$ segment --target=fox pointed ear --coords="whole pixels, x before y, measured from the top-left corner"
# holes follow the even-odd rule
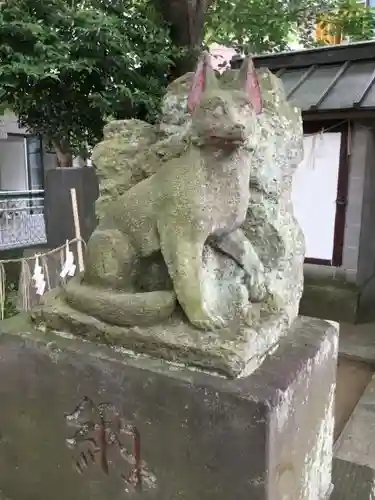
[[[256,114],[260,114],[263,110],[263,105],[260,86],[253,61],[251,56],[247,56],[244,60],[239,73],[239,79],[241,86],[244,90],[246,94],[256,113]]]
[[[216,81],[216,77],[211,63],[211,57],[209,53],[205,51],[202,55],[198,63],[197,68],[193,77],[192,85],[189,93],[188,98],[187,106],[190,113],[192,113],[199,102],[200,102],[203,91],[208,87],[212,85],[213,81]]]

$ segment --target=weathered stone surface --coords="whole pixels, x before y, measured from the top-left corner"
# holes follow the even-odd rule
[[[371,367],[375,361],[375,323],[358,324],[354,325],[347,323],[340,323],[340,355],[351,359],[368,363]]]
[[[337,458],[333,460],[333,476],[334,488],[330,500],[371,500],[374,496],[374,487],[375,471],[368,467],[358,465],[354,463],[341,460]]]
[[[83,283],[94,291],[75,283],[67,285],[65,291],[68,303],[81,311],[94,316],[98,308],[93,299],[99,297],[94,288],[104,288],[118,290],[128,295],[119,305],[129,309],[119,311],[115,323],[126,324],[130,321],[126,316],[135,316],[145,309],[150,319],[153,304],[160,303],[155,313],[155,324],[163,315],[163,305],[154,297],[162,292],[158,289],[146,290],[139,286],[139,279],[146,271],[141,267],[137,272],[137,264],[161,253],[164,261],[162,272],[170,276],[173,288],[164,291],[177,299],[189,323],[198,328],[211,330],[222,326],[247,304],[249,299],[262,300],[266,294],[262,265],[251,244],[238,228],[245,219],[249,196],[249,181],[251,165],[248,160],[260,137],[260,128],[257,122],[254,101],[252,80],[256,79],[251,61],[247,59],[243,70],[230,89],[220,88],[206,53],[198,65],[187,107],[191,115],[188,137],[188,148],[177,158],[169,159],[163,163],[158,154],[155,161],[159,167],[150,171],[155,173],[142,181],[140,173],[132,167],[137,147],[144,150],[148,143],[142,144],[140,139],[148,128],[137,124],[136,132],[129,135],[131,160],[126,171],[132,174],[126,181],[136,183],[107,206],[104,217],[88,243]],[[106,132],[112,144],[117,134]],[[169,302],[165,308],[164,317],[170,316]],[[107,157],[104,163],[107,167],[113,164]],[[104,318],[101,312],[101,318],[110,323],[113,316]],[[144,154],[142,165],[147,164]],[[221,316],[228,311],[228,318]],[[203,251],[206,241],[209,246]],[[97,151],[94,160],[97,164]],[[113,298],[107,298],[113,304]]]
[[[93,316],[107,324],[126,327],[157,324],[155,332],[169,329],[171,321],[181,322],[180,305],[189,336],[195,336],[195,328],[210,330],[216,338],[227,337],[226,330],[237,323],[247,340],[245,364],[253,358],[259,361],[288,329],[296,317],[302,291],[304,246],[301,230],[294,218],[290,197],[292,176],[303,155],[301,112],[288,104],[280,81],[267,70],[255,71],[249,58],[240,71],[227,71],[218,82],[207,61],[203,58],[195,74],[187,74],[171,84],[166,95],[160,124],[152,126],[136,120],[114,122],[105,127],[104,141],[94,148],[93,159],[101,179],[101,195],[97,206],[100,222],[88,245],[85,274],[82,281],[71,280],[61,295],[69,306],[87,315],[78,322],[76,315],[74,332],[84,334]],[[48,296],[43,314],[49,324],[50,302]]]
[[[92,158],[94,164],[100,181],[100,197],[97,202],[96,207],[97,214],[100,220],[104,215],[109,202],[122,194],[132,186],[146,177],[143,163],[139,158],[139,151],[147,150],[156,140],[156,134],[153,126],[139,120],[124,120],[109,123],[103,130],[104,140],[97,145],[93,151]]]
[[[375,472],[375,424],[374,420],[375,406],[375,379],[374,377],[365,390],[335,446],[335,456],[340,459],[372,468]]]
[[[0,496],[9,500],[66,500],[120,500],[135,495],[140,499],[169,500],[226,500],[230,498],[238,500],[326,500],[331,481],[333,414],[337,345],[337,331],[324,321],[301,318],[298,327],[280,341],[279,347],[251,376],[233,381],[139,355],[135,356],[118,349],[101,346],[64,336],[27,331],[28,326],[13,322],[12,329],[23,333],[3,333],[0,337],[0,390],[2,409],[0,413]],[[126,455],[125,447],[132,451],[133,439],[126,432],[137,435],[135,452],[141,459],[137,465],[129,456],[129,463],[120,457]],[[71,438],[78,428],[86,438],[92,436],[96,442],[82,442],[77,450]],[[120,477],[139,479],[138,470],[143,488],[136,491]],[[122,455],[116,443],[104,445],[107,441],[115,443],[117,434],[122,444]],[[88,397],[103,413],[90,409],[89,400],[81,400]],[[12,331],[4,321],[2,331]],[[83,407],[78,411],[77,406],[81,401]],[[117,433],[119,427],[126,433]]]
[[[300,314],[315,317],[354,324],[358,322],[359,318],[358,314],[359,298],[361,291],[360,287],[337,279],[336,280],[318,279],[305,275],[303,294],[300,303]]]
[[[184,319],[182,310],[179,315],[175,314],[162,323],[127,327],[112,325],[92,316],[84,314],[70,307],[57,290],[45,297],[43,306],[34,308],[32,318],[35,324],[56,332],[67,331],[81,336],[94,342],[106,343],[124,347],[138,353],[146,354],[168,360],[186,364],[210,372],[219,373],[229,377],[243,377],[256,369],[264,359],[267,348],[275,343],[284,330],[287,320],[281,318],[277,313],[266,322],[258,322],[258,330],[251,330],[240,321],[233,320],[229,327],[215,331],[202,333],[188,324]],[[106,307],[107,316],[112,310]]]
[[[244,231],[260,257],[265,268],[268,287],[272,294],[280,298],[283,309],[291,322],[297,315],[303,288],[303,264],[305,250],[303,232],[294,217],[291,196],[292,181],[294,173],[303,158],[303,134],[300,110],[288,104],[281,81],[268,71],[261,71],[260,82],[267,112],[259,116],[262,138],[254,152],[250,182],[251,192],[248,215],[243,226]]]

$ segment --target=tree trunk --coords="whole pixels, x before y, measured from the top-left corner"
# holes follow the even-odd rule
[[[55,150],[56,154],[57,166],[59,168],[69,168],[73,166],[73,157],[71,149],[67,141],[63,140],[52,140]]]
[[[194,69],[198,55],[202,47],[204,35],[204,26],[205,14],[212,0],[154,0],[157,9],[165,21],[170,27],[170,33],[171,39],[174,45],[180,48],[187,49],[186,54],[175,61],[175,65],[171,71],[173,79],[181,75]]]

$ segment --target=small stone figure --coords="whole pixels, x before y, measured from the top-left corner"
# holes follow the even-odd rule
[[[111,341],[155,355],[212,367],[220,358],[220,370],[241,373],[253,357],[260,361],[264,355],[288,329],[297,316],[303,285],[304,238],[293,213],[291,194],[293,173],[303,158],[303,138],[301,112],[287,102],[281,81],[266,69],[255,69],[251,57],[247,57],[239,71],[229,70],[218,78],[212,68],[209,55],[204,52],[194,74],[188,73],[170,84],[163,102],[161,121],[157,126],[136,120],[113,121],[104,128],[104,140],[93,149],[93,160],[100,182],[100,196],[97,202],[98,226],[88,242],[83,276],[70,280],[58,294],[47,295],[36,317],[51,329],[71,331],[87,337]],[[210,332],[197,338],[197,329]],[[197,345],[206,353],[197,355]]]
[[[228,255],[243,268],[251,283],[250,297],[260,301],[266,295],[263,265],[240,228],[246,217],[250,194],[249,185],[251,164],[248,153],[259,141],[256,114],[262,112],[259,86],[251,58],[247,59],[232,90],[221,89],[210,62],[210,56],[205,52],[198,66],[188,100],[188,109],[192,115],[189,146],[182,155],[165,163],[154,175],[138,183],[107,207],[107,214],[89,240],[86,258],[86,269],[82,284],[73,283],[66,288],[68,304],[111,323],[128,325],[161,320],[173,313],[177,299],[191,324],[204,330],[225,326],[225,320],[207,307],[204,295],[203,277],[203,249],[206,242]],[[172,280],[173,290],[167,291],[156,290],[143,292],[136,286],[139,273],[135,271],[140,260],[147,258],[160,251]]]

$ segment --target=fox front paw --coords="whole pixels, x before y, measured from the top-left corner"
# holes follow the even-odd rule
[[[251,302],[261,302],[266,298],[267,294],[267,289],[264,271],[254,270],[251,275],[248,276],[248,280],[247,284],[249,292],[249,298]]]
[[[196,319],[191,322],[198,329],[207,331],[212,330],[220,329],[224,327],[225,323],[223,319],[219,317],[215,316],[211,316],[204,319]]]
[[[191,314],[188,314],[188,317],[192,325],[201,330],[207,330],[205,331],[219,329],[225,327],[225,323],[224,319],[219,316],[214,315],[209,313],[203,308],[199,308],[194,310]]]

